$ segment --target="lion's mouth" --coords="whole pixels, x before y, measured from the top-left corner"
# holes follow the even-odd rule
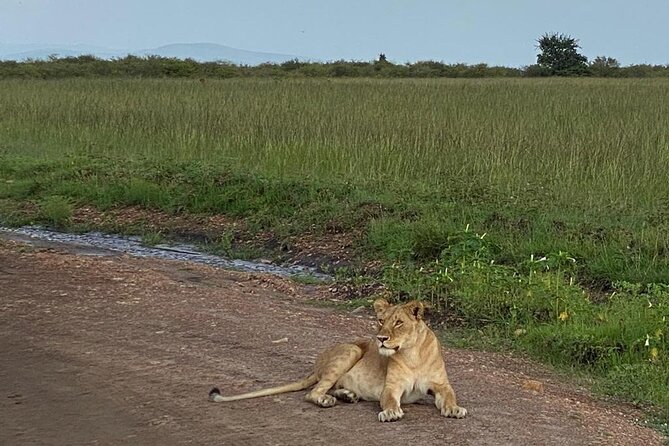
[[[398,351],[399,350],[399,346],[393,347],[386,346],[385,344],[381,343],[380,342],[379,348],[379,352],[384,356],[388,356],[392,355]]]

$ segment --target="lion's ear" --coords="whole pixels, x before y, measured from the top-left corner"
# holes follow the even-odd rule
[[[422,301],[415,300],[405,304],[406,310],[417,320],[423,319],[425,306]]]
[[[390,305],[387,300],[383,299],[384,298],[379,298],[374,301],[373,306],[374,309],[377,315],[383,313],[386,309],[390,307]]]

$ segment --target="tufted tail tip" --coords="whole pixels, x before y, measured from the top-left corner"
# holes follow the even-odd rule
[[[223,401],[223,399],[220,393],[220,391],[217,387],[213,387],[209,393],[209,401],[214,402],[219,402]]]

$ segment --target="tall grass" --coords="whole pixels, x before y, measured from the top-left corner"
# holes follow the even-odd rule
[[[669,180],[669,80],[544,79],[424,80],[273,80],[241,79],[197,81],[185,80],[76,80],[51,81],[7,80],[0,84],[0,150],[9,156],[23,156],[51,160],[74,154],[114,160],[119,166],[134,160],[193,163],[273,178],[355,184],[374,189],[374,200],[395,202],[392,208],[420,205],[418,221],[386,222],[382,217],[371,226],[370,241],[392,258],[417,247],[405,244],[428,242],[427,252],[438,250],[448,233],[468,225],[495,234],[508,259],[523,259],[535,252],[565,251],[588,260],[589,280],[596,282],[669,280]],[[162,186],[153,186],[159,196]]]
[[[665,181],[669,165],[669,82],[664,80],[352,80],[235,80],[216,81],[124,80],[3,81],[0,96],[2,146],[5,151],[51,157],[71,152],[126,158],[145,156],[161,159],[200,160],[273,175],[329,177],[355,181],[419,182],[434,185],[451,183],[453,177],[492,185],[511,195],[530,187],[550,189],[550,200],[582,203],[583,208],[609,206],[652,208],[659,198],[669,196],[669,182]]]

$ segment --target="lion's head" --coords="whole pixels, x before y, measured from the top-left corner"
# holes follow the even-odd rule
[[[425,326],[422,320],[424,313],[424,306],[422,302],[418,301],[412,301],[405,304],[393,305],[389,304],[386,300],[381,298],[376,300],[373,305],[375,311],[379,322],[379,329],[377,335],[377,345],[379,349],[379,353],[384,356],[390,356],[403,349],[407,349],[413,347],[416,343],[418,336]]]

